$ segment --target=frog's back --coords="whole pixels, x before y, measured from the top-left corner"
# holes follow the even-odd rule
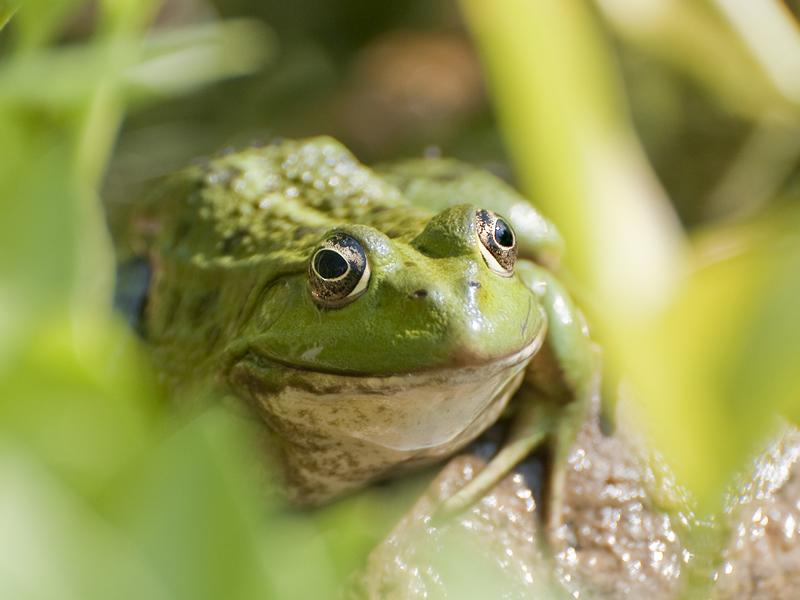
[[[324,233],[342,224],[362,224],[376,228],[391,238],[410,237],[418,233],[431,214],[409,204],[398,189],[357,161],[348,150],[331,138],[320,137],[304,140],[283,140],[266,146],[254,147],[217,157],[186,169],[155,188],[139,218],[139,247],[145,246],[150,254],[189,258],[198,266],[221,262],[229,263],[273,260],[294,262],[293,258],[305,258]]]

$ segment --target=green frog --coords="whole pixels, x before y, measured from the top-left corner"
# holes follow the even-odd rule
[[[423,157],[368,169],[335,139],[320,137],[302,140],[284,140],[215,157],[162,180],[141,203],[133,222],[132,248],[147,258],[152,272],[140,326],[166,381],[177,389],[214,389],[245,401],[257,411],[278,446],[288,498],[301,505],[317,505],[381,479],[443,460],[463,448],[510,410],[516,421],[506,444],[484,471],[442,507],[443,514],[463,509],[477,499],[543,439],[553,442],[553,497],[557,503],[567,451],[587,410],[597,359],[583,317],[553,273],[564,244],[554,226],[513,189],[492,174],[454,160]]]

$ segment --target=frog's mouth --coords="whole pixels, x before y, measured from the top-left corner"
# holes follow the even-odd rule
[[[283,437],[300,444],[309,439],[324,443],[344,444],[356,442],[406,454],[444,455],[469,442],[496,420],[519,385],[526,365],[543,344],[543,331],[518,352],[479,364],[441,368],[413,373],[379,376],[339,374],[307,370],[273,363],[282,373],[280,386],[260,392],[250,385],[250,390],[269,422]]]

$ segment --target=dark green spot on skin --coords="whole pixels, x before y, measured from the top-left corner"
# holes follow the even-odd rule
[[[301,240],[305,237],[310,235],[314,235],[316,232],[315,228],[308,226],[300,225],[295,227],[291,232],[295,240]]]
[[[220,339],[222,333],[220,327],[215,325],[210,328],[207,332],[206,337],[206,341],[209,347],[209,348],[213,348],[217,343]]]
[[[170,298],[167,308],[165,312],[164,327],[169,328],[175,321],[178,314],[182,299],[180,291],[174,290]]]
[[[208,319],[210,313],[216,305],[218,298],[218,290],[213,290],[202,295],[194,301],[189,313],[190,321],[196,326],[200,326],[204,321]]]
[[[247,229],[242,228],[238,228],[230,235],[225,238],[223,242],[222,250],[224,254],[232,254],[237,250],[248,233]]]
[[[191,230],[192,226],[191,222],[187,220],[183,220],[178,223],[175,229],[172,246],[177,247],[180,243],[187,235]]]
[[[436,182],[443,183],[450,183],[458,181],[462,178],[463,174],[455,171],[446,171],[448,172],[437,173],[431,176],[431,179]]]

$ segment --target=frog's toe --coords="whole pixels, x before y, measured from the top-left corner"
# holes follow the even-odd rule
[[[553,408],[544,404],[531,404],[527,405],[516,421],[508,442],[475,478],[468,483],[455,494],[442,503],[435,515],[437,519],[446,519],[462,512],[482,498],[506,476],[514,467],[525,459],[540,444],[553,428]]]

